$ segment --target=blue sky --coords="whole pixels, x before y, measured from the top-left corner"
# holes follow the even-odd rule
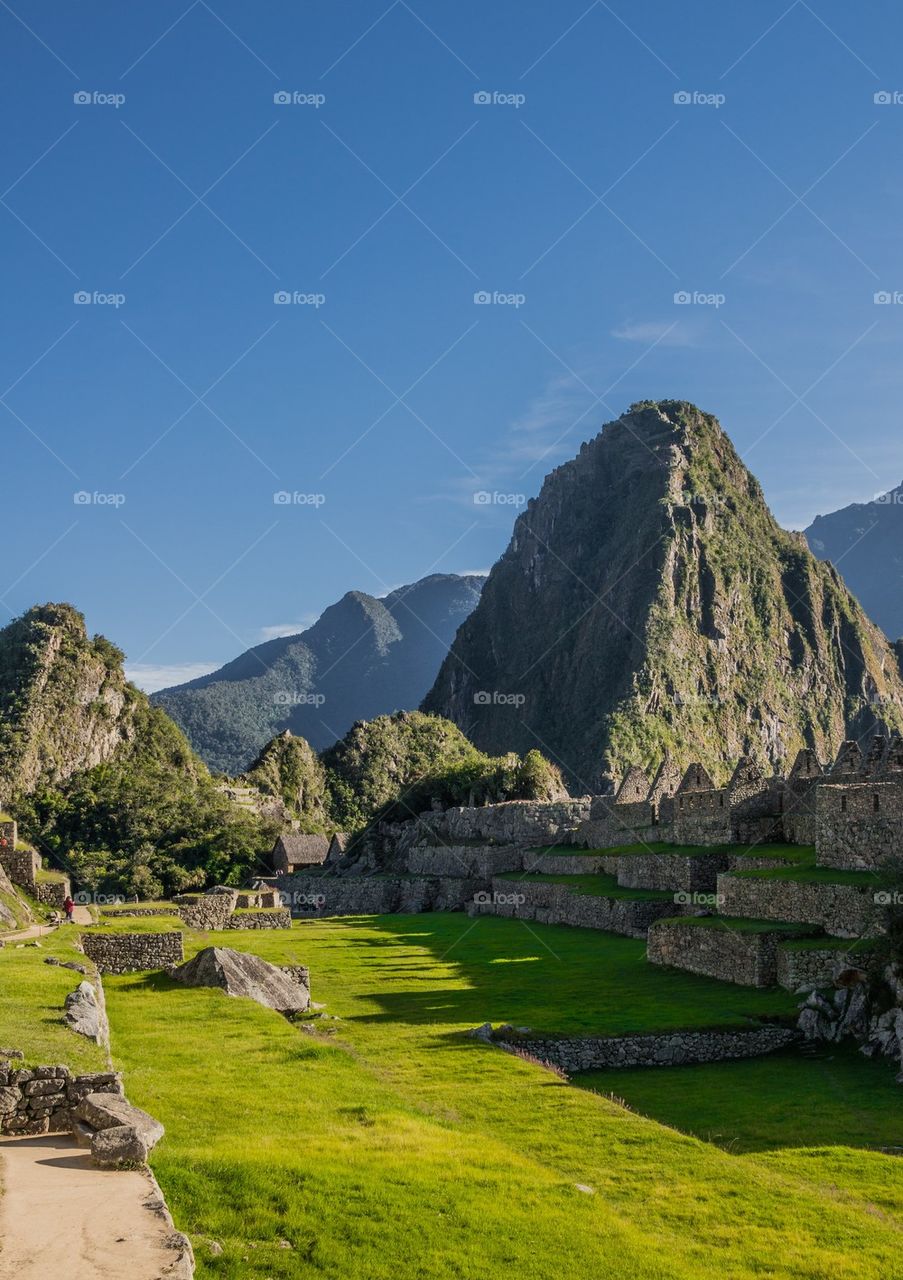
[[[148,680],[211,668],[264,637],[305,625],[350,587],[378,594],[430,572],[486,569],[504,549],[519,502],[538,491],[543,475],[637,398],[687,397],[719,416],[787,526],[894,487],[901,479],[903,141],[903,13],[889,0],[859,10],[835,0],[745,4],[520,0],[241,5],[235,0],[160,0],[152,6],[17,1],[0,6],[4,140],[0,379],[5,531],[1,594],[4,619],[43,599],[71,600]]]

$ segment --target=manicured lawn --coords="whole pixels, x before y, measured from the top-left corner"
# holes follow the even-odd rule
[[[125,1069],[129,1096],[164,1121],[168,1130],[152,1161],[180,1226],[194,1236],[200,1280],[293,1280],[298,1276],[328,1280],[585,1280],[747,1280],[777,1277],[799,1280],[884,1280],[898,1268],[903,1164],[891,1157],[845,1150],[793,1153],[793,1159],[730,1155],[556,1079],[544,1070],[462,1036],[463,1030],[485,1020],[612,1031],[652,1024],[657,987],[661,1020],[735,1018],[739,1007],[793,999],[724,985],[646,967],[655,982],[641,980],[642,943],[606,935],[483,917],[427,915],[305,922],[291,931],[210,934],[209,941],[312,967],[314,997],[341,1019],[308,1033],[267,1010],[208,990],[187,990],[158,975],[106,979],[116,1059]],[[210,1256],[210,1237],[223,1244],[222,1256]],[[189,934],[189,953],[202,941]]]
[[[622,899],[643,900],[674,901],[674,892],[670,891],[625,888],[619,885],[615,874],[597,873],[572,875],[562,874],[509,872],[493,878],[515,881],[521,883],[548,883],[565,884],[576,893]]]
[[[774,1150],[792,1147],[816,1147],[828,1143],[853,1147],[898,1147],[903,1153],[903,1090],[895,1081],[896,1069],[890,1059],[866,1060],[852,1044],[813,1048],[805,1056],[793,1050],[756,1059],[661,1070],[623,1070],[586,1073],[574,1078],[574,1083],[623,1100],[637,1112],[735,1152]]]
[[[17,945],[10,941],[0,951],[0,1046],[23,1049],[28,1064],[65,1064],[75,1071],[91,1071],[104,1069],[104,1054],[100,1048],[68,1029],[61,1019],[65,997],[82,979],[82,975],[74,971],[43,963],[48,956],[84,964],[86,959],[73,946],[78,933],[77,927],[64,926],[38,939],[40,946]]]

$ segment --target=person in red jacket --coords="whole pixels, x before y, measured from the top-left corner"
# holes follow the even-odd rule
[[[75,904],[71,897],[67,896],[63,904],[66,915],[67,922],[72,923]]]

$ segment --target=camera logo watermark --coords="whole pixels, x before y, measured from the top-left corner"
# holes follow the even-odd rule
[[[898,906],[903,905],[903,892],[897,891],[880,891],[874,894],[874,901],[876,905],[883,906]]]
[[[674,894],[673,900],[676,905],[694,906],[708,908],[721,908],[725,901],[725,895],[717,893],[705,893],[685,891],[679,891]]]
[[[473,900],[474,904],[479,907],[514,906],[523,906],[526,901],[526,895],[518,893],[506,893],[481,891],[475,894]]]
[[[318,309],[326,303],[326,296],[321,293],[306,293],[299,291],[291,291],[279,290],[274,293],[273,298],[274,305],[297,305],[308,306]]]
[[[492,105],[512,107],[518,110],[526,103],[526,95],[519,93],[508,93],[497,91],[478,91],[473,94],[473,101],[475,105],[483,106]]]
[[[486,706],[493,705],[522,707],[525,703],[526,699],[525,695],[518,693],[505,693],[497,690],[491,691],[480,690],[473,694],[473,703],[478,706]]]
[[[896,490],[875,495],[873,499],[873,503],[884,505],[903,505],[903,490]]]
[[[308,93],[300,91],[278,91],[273,93],[273,101],[275,105],[287,105],[312,106],[317,110],[326,103],[326,95],[319,93]]]
[[[302,693],[285,690],[275,691],[272,697],[273,703],[279,706],[313,706],[318,708],[324,705],[326,698],[322,693]]]
[[[102,506],[109,506],[117,508],[125,504],[126,498],[124,494],[118,493],[110,493],[90,492],[82,490],[74,493],[73,498],[74,505],[85,506],[89,505]]]
[[[100,906],[121,906],[126,904],[126,898],[121,895],[94,893],[81,890],[72,895],[74,904],[81,906],[95,905]]]
[[[117,111],[125,102],[125,95],[121,93],[108,93],[97,91],[76,91],[73,95],[74,104],[81,106],[88,105],[113,106]]]
[[[884,90],[875,92],[873,96],[873,102],[877,105],[903,105],[903,91],[892,91]]]
[[[486,305],[509,306],[517,310],[526,303],[526,295],[518,292],[506,293],[498,291],[488,291],[483,290],[474,292],[473,299],[475,305]]]
[[[883,290],[877,291],[873,294],[873,301],[875,305],[899,305],[903,304],[903,291],[892,291]]]
[[[527,502],[526,495],[521,493],[507,493],[496,491],[476,491],[473,495],[474,505],[484,506],[495,505],[521,507]]]
[[[317,508],[325,504],[326,498],[323,493],[307,493],[296,491],[278,491],[273,494],[273,501],[274,505],[291,506],[310,506]]]
[[[321,893],[310,893],[279,891],[277,896],[282,907],[316,909],[320,909],[326,906],[326,896]]]
[[[699,291],[690,291],[682,290],[674,293],[673,300],[675,305],[711,306],[717,309],[724,305],[727,297],[722,293],[706,293]]]
[[[105,293],[98,291],[89,292],[84,290],[74,292],[73,303],[79,305],[111,306],[117,309],[125,304],[126,296],[122,293]]]
[[[698,91],[683,91],[674,92],[673,100],[676,105],[685,106],[697,106],[712,107],[719,109],[726,103],[726,95],[718,93],[709,93]]]

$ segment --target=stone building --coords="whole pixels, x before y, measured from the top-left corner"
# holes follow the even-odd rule
[[[320,865],[326,862],[330,849],[330,841],[325,835],[297,833],[293,832],[281,835],[277,838],[271,855],[273,868],[277,875],[292,874],[305,868]]]

